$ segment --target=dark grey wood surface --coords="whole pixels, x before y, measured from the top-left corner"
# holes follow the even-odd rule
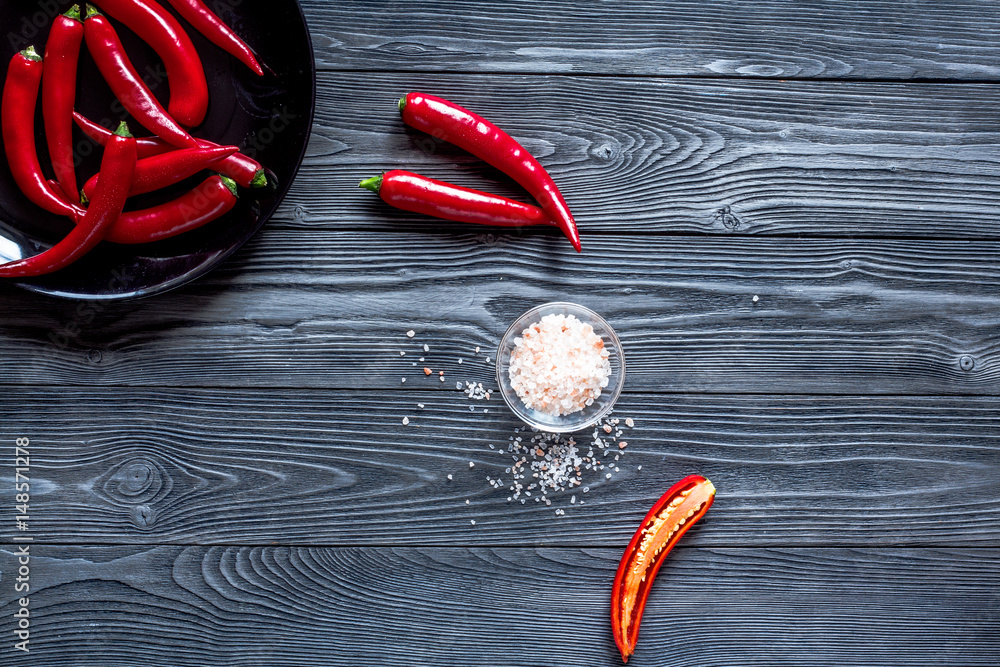
[[[0,286],[0,433],[6,454],[0,492],[10,508],[0,536],[0,665],[620,665],[610,633],[607,602],[618,556],[647,508],[671,482],[693,471],[709,476],[720,490],[712,511],[683,540],[659,574],[633,661],[635,665],[998,665],[1000,660],[1000,5],[992,0],[952,2],[675,2],[309,2],[304,3],[319,68],[316,119],[306,160],[284,206],[246,248],[206,278],[165,295],[126,304],[60,302]],[[575,300],[603,313],[622,335],[629,377],[616,414],[637,420],[615,475],[585,477],[587,489],[520,505],[486,480],[504,477],[506,444],[519,425],[499,400],[469,401],[454,382],[493,382],[492,352],[509,322],[531,305],[550,300]],[[412,88],[447,96],[495,120],[523,142],[555,176],[580,223],[585,252],[577,256],[557,233],[473,229],[395,211],[355,186],[359,179],[396,166],[518,198],[524,195],[502,174],[402,126],[392,103]],[[31,654],[15,650],[19,534],[14,528],[13,441],[31,438]],[[448,381],[428,379],[412,364],[422,357]]]

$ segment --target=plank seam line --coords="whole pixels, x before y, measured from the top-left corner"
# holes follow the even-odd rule
[[[638,79],[665,80],[693,80],[739,82],[764,82],[777,83],[796,82],[882,84],[951,85],[1000,85],[1000,78],[947,78],[925,77],[904,78],[864,77],[847,77],[747,76],[735,76],[723,74],[663,74],[630,72],[618,74],[611,74],[604,72],[550,72],[507,70],[475,70],[402,68],[394,70],[371,68],[341,68],[317,65],[316,73],[347,74],[372,74],[392,76],[397,75],[462,76],[543,77],[586,78],[604,78],[618,80]]]

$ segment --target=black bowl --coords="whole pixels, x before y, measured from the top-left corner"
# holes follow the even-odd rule
[[[78,262],[53,274],[14,283],[29,290],[67,298],[120,299],[150,295],[172,289],[209,271],[246,242],[275,211],[298,171],[309,137],[315,101],[315,67],[309,33],[299,5],[294,1],[214,0],[207,4],[254,49],[266,73],[261,78],[181,21],[202,58],[211,95],[207,117],[191,134],[224,145],[236,145],[266,168],[269,186],[252,190],[240,189],[240,201],[230,213],[197,230],[155,243],[136,245],[101,244]],[[70,223],[35,206],[16,188],[5,157],[0,156],[0,261],[33,255],[56,243],[70,228]],[[42,54],[52,19],[73,3],[52,0],[0,1],[0,15],[7,30],[0,59],[4,78],[12,55],[32,44]],[[110,128],[125,119],[135,135],[149,134],[120,108],[83,45],[77,82],[77,110]],[[151,48],[121,24],[112,20],[133,63],[165,107],[169,97],[169,87],[159,60]],[[77,177],[80,184],[99,169],[101,150],[75,128],[74,145],[78,158]],[[165,191],[130,200],[128,208],[140,208],[171,199],[204,178],[205,173]],[[36,142],[43,169],[51,177],[39,105],[36,116]]]

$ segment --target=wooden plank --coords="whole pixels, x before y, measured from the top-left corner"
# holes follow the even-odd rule
[[[616,408],[619,418],[634,417],[637,426],[620,437],[629,443],[618,462],[598,449],[594,454],[619,471],[582,469],[580,487],[548,496],[551,506],[522,494],[525,503],[511,501],[508,438],[517,436],[518,421],[495,399],[474,402],[458,392],[327,392],[292,390],[99,389],[6,389],[0,413],[0,442],[31,439],[32,512],[29,527],[36,543],[110,543],[378,545],[545,545],[612,546],[625,544],[650,505],[673,482],[694,471],[711,478],[720,491],[711,512],[686,541],[697,546],[796,545],[1000,545],[1000,406],[997,399],[755,396],[624,396]],[[9,520],[0,533],[8,542],[20,534]],[[593,437],[585,433],[578,442],[585,455]],[[496,490],[486,478],[504,480]]]
[[[519,0],[499,5],[482,0],[443,3],[426,0],[387,3],[362,0],[335,3],[307,0],[302,3],[310,25],[318,66],[348,70],[579,73],[628,75],[715,76],[789,78],[996,79],[1000,76],[1000,8],[990,0],[966,0],[944,4],[923,0],[901,4],[883,1],[859,3],[848,0],[795,2],[775,1],[755,3],[751,11],[737,0],[698,2],[694,0],[584,3],[556,0],[542,4]]]
[[[30,664],[110,667],[161,663],[167,654],[171,665],[450,665],[475,663],[501,666],[617,664],[608,621],[608,599],[619,549],[443,548],[173,547],[72,547],[32,545],[30,565]],[[1000,646],[1000,553],[994,549],[677,549],[663,566],[649,600],[633,662],[637,665],[829,665],[833,658],[838,665],[995,665]],[[9,642],[0,653],[0,665],[24,664],[25,657],[12,647],[16,596],[10,584],[0,591],[2,627]],[[4,572],[17,569],[17,550],[9,546],[0,552]]]
[[[447,390],[418,372],[427,364],[451,380],[491,380],[495,369],[487,361],[509,323],[530,306],[553,300],[578,301],[603,314],[620,333],[628,362],[628,391],[847,394],[1000,394],[1000,269],[997,242],[869,241],[596,236],[578,256],[558,234],[495,237],[483,235],[298,231],[270,227],[231,264],[189,288],[149,300],[121,304],[56,302],[10,289],[3,308],[17,315],[0,324],[0,358],[5,359],[5,383],[197,386],[295,386],[392,390],[431,385]],[[432,348],[426,363],[419,362],[425,342]],[[403,334],[412,327],[421,335],[411,340]]]
[[[368,74],[320,74],[316,120],[304,168],[277,219],[298,229],[459,230],[463,227],[393,210],[356,186],[361,179],[394,167],[520,199],[527,195],[508,178],[463,151],[405,126],[398,117],[394,100],[412,89],[438,94],[482,113],[512,134],[553,174],[577,219],[585,241],[594,234],[633,231],[684,234],[974,238],[1000,238],[1000,128],[996,121],[996,86],[990,85],[881,84],[853,82],[693,81],[597,77]]]

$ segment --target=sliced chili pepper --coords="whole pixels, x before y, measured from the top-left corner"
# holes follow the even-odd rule
[[[51,273],[69,265],[87,253],[103,239],[122,212],[131,182],[136,162],[135,142],[123,121],[102,156],[101,171],[105,175],[99,182],[93,199],[81,221],[60,241],[50,248],[36,255],[0,265],[0,277],[28,277]]]
[[[611,603],[611,624],[615,641],[625,663],[634,651],[644,607],[656,574],[667,555],[684,533],[707,512],[714,499],[715,488],[709,480],[697,475],[690,475],[671,487],[654,505],[643,520],[622,556],[614,582]]]
[[[0,103],[0,122],[5,153],[15,182],[28,199],[49,212],[79,220],[84,215],[84,210],[66,200],[59,187],[52,187],[42,172],[35,144],[34,119],[37,99],[43,71],[43,61],[32,46],[14,55],[9,65]]]
[[[197,148],[181,149],[142,159],[137,162],[129,197],[161,189],[179,182],[205,169],[239,150],[234,146],[212,148]],[[82,189],[83,200],[88,200],[92,197],[100,172],[89,179]]]
[[[44,71],[42,79],[42,110],[49,156],[62,192],[72,201],[78,196],[73,152],[71,115],[75,104],[75,94],[78,60],[83,34],[83,27],[80,17],[79,5],[73,5],[68,11],[55,19],[47,39],[44,58]]]
[[[398,102],[403,119],[408,125],[459,146],[510,176],[529,192],[556,223],[579,253],[581,247],[577,227],[567,205],[552,178],[535,158],[508,134],[486,119],[444,99],[420,93],[412,92]]]
[[[219,175],[213,175],[191,190],[172,201],[150,208],[122,213],[106,237],[107,241],[123,244],[136,244],[162,240],[195,229],[220,217],[232,209],[238,201],[236,183],[230,178]]]
[[[184,126],[192,127],[200,124],[204,119],[208,107],[209,95],[204,69],[199,56],[190,38],[177,19],[154,0],[100,0],[99,5],[109,15],[122,23],[150,45],[164,63],[170,90],[170,97],[167,109],[171,116]]]
[[[267,183],[267,177],[260,163],[241,153],[235,153],[209,168],[235,180],[241,187],[250,188],[264,187]],[[111,131],[74,111],[74,119],[85,134],[96,143],[103,146],[110,136]],[[177,149],[172,145],[157,137],[137,138],[137,147],[141,159]],[[219,145],[203,139],[195,139],[200,147],[215,148]]]
[[[263,71],[252,51],[242,39],[200,0],[168,0],[175,10],[190,24],[211,42],[242,62],[259,76],[263,75]]]
[[[556,225],[545,212],[537,207],[506,198],[428,178],[408,171],[391,170],[381,175],[363,180],[358,186],[376,193],[386,202],[394,207],[439,218],[461,222],[502,226]]]
[[[180,147],[198,147],[197,142],[166,112],[138,74],[127,55],[114,28],[107,19],[91,5],[87,5],[87,11],[84,23],[84,35],[87,46],[102,75],[123,107],[144,127],[171,144]]]

